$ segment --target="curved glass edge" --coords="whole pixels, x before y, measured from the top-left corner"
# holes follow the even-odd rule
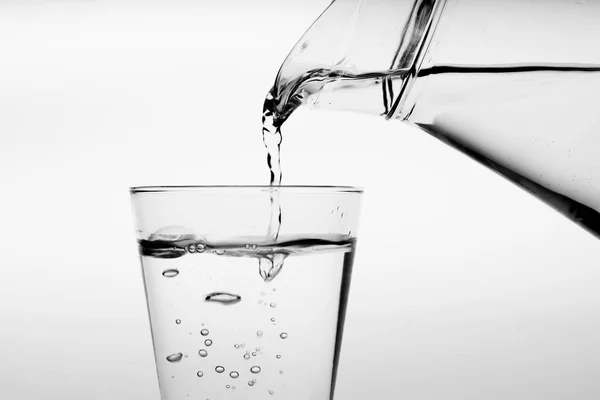
[[[364,192],[363,188],[348,186],[326,186],[304,185],[283,185],[279,186],[259,185],[183,185],[179,186],[140,186],[130,187],[130,194],[145,193],[162,193],[185,192],[250,192],[254,191],[263,192],[270,192],[274,190],[287,192],[328,193],[355,193],[360,194]]]

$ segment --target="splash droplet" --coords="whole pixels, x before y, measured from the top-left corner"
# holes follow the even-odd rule
[[[181,353],[176,353],[166,357],[167,361],[172,362],[170,363],[180,362],[183,357],[183,354]]]
[[[209,334],[209,330],[207,329],[202,329],[200,333],[201,333],[202,336],[207,336]]]
[[[257,374],[261,372],[261,368],[259,366],[255,365],[250,368],[250,372],[251,372],[255,374]]]
[[[205,296],[205,301],[219,303],[225,305],[232,305],[237,303],[241,301],[241,296],[225,292],[214,292],[209,294]]]
[[[230,377],[234,379],[237,379],[239,377],[239,373],[237,371],[234,371],[230,372]]]
[[[285,332],[284,332],[280,334],[281,339],[286,339],[288,336],[289,335]]]
[[[222,366],[217,366],[216,368],[215,366],[215,371],[218,373],[223,373],[225,370],[226,369]]]
[[[168,269],[164,271],[163,271],[162,275],[165,277],[170,278],[176,277],[179,273],[180,272],[176,269]]]
[[[203,377],[203,372],[202,371],[198,371],[196,375],[198,376],[196,377]]]
[[[211,339],[206,339],[204,342],[205,345],[209,347],[211,346],[213,342],[212,341]]]
[[[200,350],[199,350],[198,354],[202,357],[206,357],[208,353],[207,352],[206,350],[202,349]]]

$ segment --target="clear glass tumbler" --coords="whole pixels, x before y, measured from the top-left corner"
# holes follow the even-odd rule
[[[356,240],[356,233],[362,190],[350,187],[266,186],[138,187],[131,190],[161,396],[163,400],[204,399],[296,399],[327,400],[333,396]],[[281,221],[276,241],[272,224]],[[282,218],[272,218],[280,209]]]

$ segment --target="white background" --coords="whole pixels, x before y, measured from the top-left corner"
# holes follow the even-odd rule
[[[0,399],[159,399],[143,290],[127,187],[146,184],[268,184],[268,174],[260,131],[261,104],[283,59],[301,34],[328,4],[328,0],[116,1],[0,1],[0,268]],[[535,199],[460,154],[414,128],[369,116],[301,110],[289,121],[282,146],[284,184],[327,184],[363,186],[365,191],[358,251],[338,383],[337,399],[505,399],[596,398],[600,395],[597,305],[600,255],[598,241]]]

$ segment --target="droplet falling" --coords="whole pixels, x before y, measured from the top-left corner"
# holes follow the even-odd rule
[[[205,345],[209,347],[209,346],[213,345],[211,344],[213,343],[211,339],[206,339],[204,342]]]
[[[203,377],[203,375],[204,375],[202,371],[198,371],[196,375],[198,376],[196,377]]]
[[[172,362],[170,363],[180,362],[183,357],[183,354],[181,353],[174,353],[176,354],[172,354],[166,357],[167,361]]]
[[[209,330],[207,329],[202,329],[200,333],[201,333],[202,336],[207,336],[209,334]]]
[[[205,301],[210,302],[214,302],[219,303],[225,305],[232,305],[237,303],[241,301],[241,296],[225,292],[214,292],[209,294],[205,296]]]
[[[239,377],[239,373],[237,371],[234,371],[230,372],[230,377],[234,379],[237,379]]]
[[[217,366],[216,368],[215,366],[215,371],[218,373],[223,373],[225,370],[226,369],[222,366]]]
[[[176,269],[168,269],[164,271],[163,271],[162,275],[165,277],[170,278],[176,277],[179,273],[180,272]]]
[[[286,339],[288,336],[289,335],[285,332],[282,332],[280,335],[281,339]]]
[[[250,372],[251,372],[255,374],[257,374],[261,372],[261,368],[259,366],[255,365],[250,368]]]
[[[206,357],[208,353],[207,352],[206,350],[202,349],[200,350],[199,350],[198,354],[202,357]]]

